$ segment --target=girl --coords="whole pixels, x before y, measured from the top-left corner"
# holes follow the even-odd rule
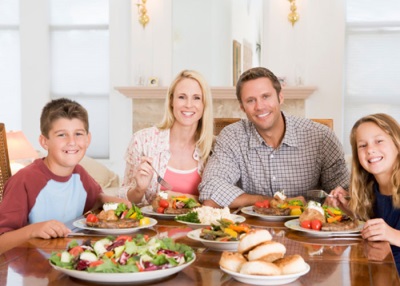
[[[363,238],[372,241],[385,241],[389,242],[396,262],[398,273],[400,269],[400,156],[399,152],[400,148],[400,128],[398,122],[390,116],[385,114],[380,113],[366,116],[358,120],[353,127],[351,132],[350,139],[353,154],[351,181],[349,192],[351,197],[350,201],[344,199],[345,192],[341,190],[333,190],[332,194],[338,196],[337,200],[334,204],[355,214],[357,218],[366,222],[361,233]]]

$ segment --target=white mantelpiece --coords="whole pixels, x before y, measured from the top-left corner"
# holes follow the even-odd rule
[[[119,92],[127,97],[134,99],[164,99],[167,92],[168,87],[150,87],[138,86],[136,87],[115,87]],[[304,100],[308,98],[316,89],[316,87],[310,86],[300,86],[296,87],[283,87],[284,98],[287,100],[296,99],[300,99]],[[214,99],[236,99],[235,92],[235,87],[211,87],[212,94]]]
[[[153,125],[162,119],[164,103],[168,87],[149,87],[139,86],[137,87],[116,87],[115,89],[127,97],[132,99],[132,108],[133,112],[132,116],[133,132]],[[213,97],[214,117],[245,117],[245,115],[240,109],[235,93],[235,87],[213,87],[211,90]],[[297,87],[283,87],[284,103],[281,108],[289,114],[305,117],[305,101],[316,89],[316,87],[310,86],[299,86]]]

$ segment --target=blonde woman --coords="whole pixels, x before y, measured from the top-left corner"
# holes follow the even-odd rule
[[[211,91],[203,76],[196,71],[184,70],[178,74],[171,84],[167,94],[163,120],[156,126],[140,130],[133,135],[125,155],[126,165],[123,188],[119,190],[119,196],[135,203],[150,203],[154,198],[157,192],[165,188],[157,183],[157,176],[152,167],[168,182],[172,185],[173,193],[180,193],[190,196],[198,196],[197,187],[201,180],[202,171],[211,151],[213,140],[213,112]]]

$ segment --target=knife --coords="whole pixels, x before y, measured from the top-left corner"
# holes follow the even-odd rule
[[[78,232],[72,232],[68,234],[67,233],[67,237],[71,237],[88,236],[98,237],[97,236],[103,237],[112,236],[111,234],[93,234]]]

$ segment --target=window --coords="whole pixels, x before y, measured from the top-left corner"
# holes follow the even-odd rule
[[[351,152],[349,137],[352,126],[362,116],[374,113],[387,113],[400,122],[400,83],[398,79],[400,72],[400,2],[396,0],[375,1],[369,0],[346,0],[347,15],[346,56],[345,71],[346,77],[344,119],[344,145],[346,154]]]
[[[109,56],[108,0],[50,0],[50,50],[51,98],[66,97],[77,101],[87,109],[89,114],[89,127],[92,134],[92,142],[87,154],[96,158],[108,158],[109,154]]]
[[[1,0],[0,3],[0,76],[0,93],[2,94],[0,97],[0,121],[6,124],[6,130],[21,130],[21,108],[20,85],[20,51],[19,28],[19,1],[11,0]]]

